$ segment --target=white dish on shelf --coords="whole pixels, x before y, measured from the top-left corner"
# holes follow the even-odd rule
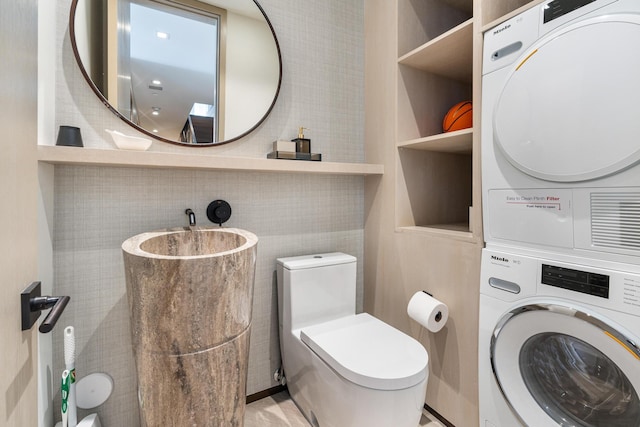
[[[124,134],[118,131],[106,129],[104,130],[109,133],[113,139],[115,144],[119,149],[130,150],[145,151],[151,146],[152,140],[145,138],[130,136]]]

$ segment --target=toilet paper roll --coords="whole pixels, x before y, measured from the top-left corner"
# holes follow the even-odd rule
[[[437,332],[441,330],[447,322],[448,316],[448,307],[440,301],[434,298],[424,291],[419,291],[414,294],[410,300],[407,308],[407,312],[410,317],[432,332]]]

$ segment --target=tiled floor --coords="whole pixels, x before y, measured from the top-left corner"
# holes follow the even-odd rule
[[[245,416],[245,422],[244,427],[309,427],[310,425],[298,410],[294,403],[290,398],[287,390],[269,397],[259,400],[247,405]],[[445,427],[434,418],[430,418],[423,415],[418,427]]]

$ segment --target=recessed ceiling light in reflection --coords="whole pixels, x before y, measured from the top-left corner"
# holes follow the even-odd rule
[[[160,80],[154,79],[153,81],[152,79],[152,84],[156,85],[160,85],[162,84]]]
[[[152,132],[156,133],[159,131],[157,129],[153,129]]]
[[[158,31],[157,30],[156,35],[159,39],[165,39],[165,40],[170,38],[169,33],[164,32],[160,31]]]
[[[159,115],[159,111],[154,111],[153,110],[152,115],[156,116]]]

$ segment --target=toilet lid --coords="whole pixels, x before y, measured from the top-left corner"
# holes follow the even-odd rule
[[[422,345],[416,340],[376,318],[364,313],[342,318],[302,329],[300,334],[302,341],[339,374],[348,380],[364,387],[381,390],[396,390],[411,387],[425,379],[427,372],[428,354]]]

